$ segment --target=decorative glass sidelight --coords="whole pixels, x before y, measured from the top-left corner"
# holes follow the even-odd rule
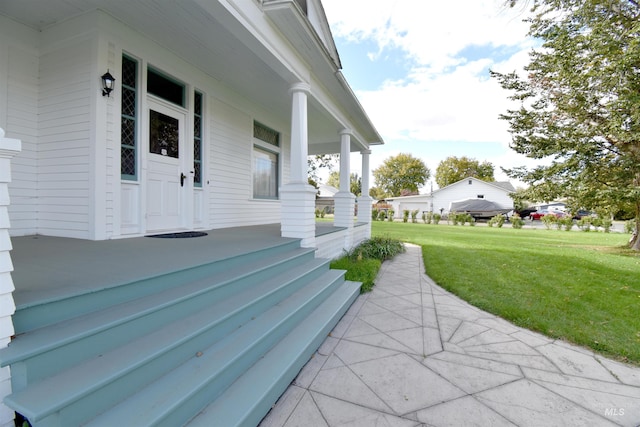
[[[203,127],[203,95],[196,91],[194,94],[194,148],[193,146],[194,154],[194,187],[202,187],[202,149]]]
[[[137,104],[138,91],[137,86],[138,72],[138,62],[130,57],[123,55],[122,60],[122,77],[121,100],[121,175],[122,179],[133,180],[137,180],[137,137],[138,103]]]

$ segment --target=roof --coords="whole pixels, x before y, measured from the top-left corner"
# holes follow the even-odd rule
[[[326,197],[331,198],[335,196],[335,194],[339,192],[339,189],[335,188],[335,187],[324,184],[320,184],[318,187],[319,195],[319,197]]]
[[[493,182],[484,181],[474,177],[467,177],[463,179],[436,190],[428,194],[423,194],[407,196],[402,196],[386,198],[385,200],[391,201],[393,200],[400,199],[405,200],[421,198],[430,198],[433,194],[444,191],[453,187],[464,181],[471,180],[483,183],[497,188],[508,193],[511,193],[517,191],[514,187],[509,181]]]
[[[508,181],[500,181],[502,182],[492,181],[493,182],[486,181],[473,177],[467,177],[434,191],[433,193],[441,192],[464,181],[471,180],[492,186],[500,189],[506,192],[512,193],[516,191],[512,184]]]

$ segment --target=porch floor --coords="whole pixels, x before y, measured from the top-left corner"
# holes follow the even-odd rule
[[[96,241],[38,235],[31,236],[13,237],[11,256],[14,267],[12,278],[16,289],[13,294],[16,307],[27,307],[33,304],[56,300],[67,296],[118,285],[136,279],[140,279],[209,262],[233,257],[251,250],[269,248],[289,239],[280,236],[280,224],[265,225],[206,230],[207,236],[190,238],[159,238],[141,237]],[[317,223],[316,236],[341,229],[330,223]]]

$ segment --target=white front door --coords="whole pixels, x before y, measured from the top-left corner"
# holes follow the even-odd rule
[[[191,213],[187,211],[187,196],[190,184],[185,173],[187,154],[185,140],[185,134],[186,114],[180,110],[155,101],[149,101],[148,116],[148,140],[146,194],[146,213],[147,231],[163,231],[176,230],[187,226],[186,221]]]

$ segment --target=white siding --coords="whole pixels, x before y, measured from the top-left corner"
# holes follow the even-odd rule
[[[280,201],[256,200],[252,197],[253,116],[218,100],[213,100],[210,115],[210,133],[211,139],[208,145],[209,171],[209,207],[210,223],[212,228],[219,228],[280,222]],[[283,138],[280,156],[282,174],[280,184],[288,174],[288,150]]]
[[[513,209],[513,201],[509,195],[509,191],[490,183],[487,183],[477,179],[471,179],[471,184],[469,184],[469,179],[465,179],[433,192],[433,197],[429,194],[394,198],[390,202],[395,212],[394,218],[402,218],[403,214],[403,210],[419,210],[418,219],[420,220],[423,211],[432,211],[435,213],[448,213],[451,202],[461,201],[468,199],[477,199],[478,195],[482,195],[484,200],[492,201],[505,209]]]
[[[89,203],[92,199],[90,187],[90,148],[91,110],[90,99],[87,95],[91,86],[90,80],[96,77],[92,73],[92,42],[88,40],[75,40],[40,56],[39,142],[38,147],[39,168],[38,175],[39,184],[38,195],[39,207],[38,234],[83,238],[89,238]]]
[[[11,235],[26,235],[35,234],[37,227],[37,142],[38,132],[37,128],[38,106],[38,71],[39,63],[37,52],[32,44],[26,42],[20,43],[12,39],[15,28],[8,22],[2,22],[0,26],[0,52],[6,61],[5,73],[0,76],[0,84],[5,86],[7,108],[5,117],[0,118],[0,124],[4,123],[7,137],[22,139],[22,151],[12,160],[12,182],[9,186],[9,192],[12,202],[9,211],[11,218]],[[37,34],[35,30],[31,35],[31,42],[37,39]]]
[[[468,178],[460,181],[433,193],[433,202],[434,212],[438,212],[440,208],[444,208],[444,212],[449,212],[449,207],[451,202],[477,198],[478,195],[483,195],[485,200],[491,201],[506,209],[513,209],[513,201],[509,196],[509,192],[497,186],[475,179],[471,179],[471,185]]]

